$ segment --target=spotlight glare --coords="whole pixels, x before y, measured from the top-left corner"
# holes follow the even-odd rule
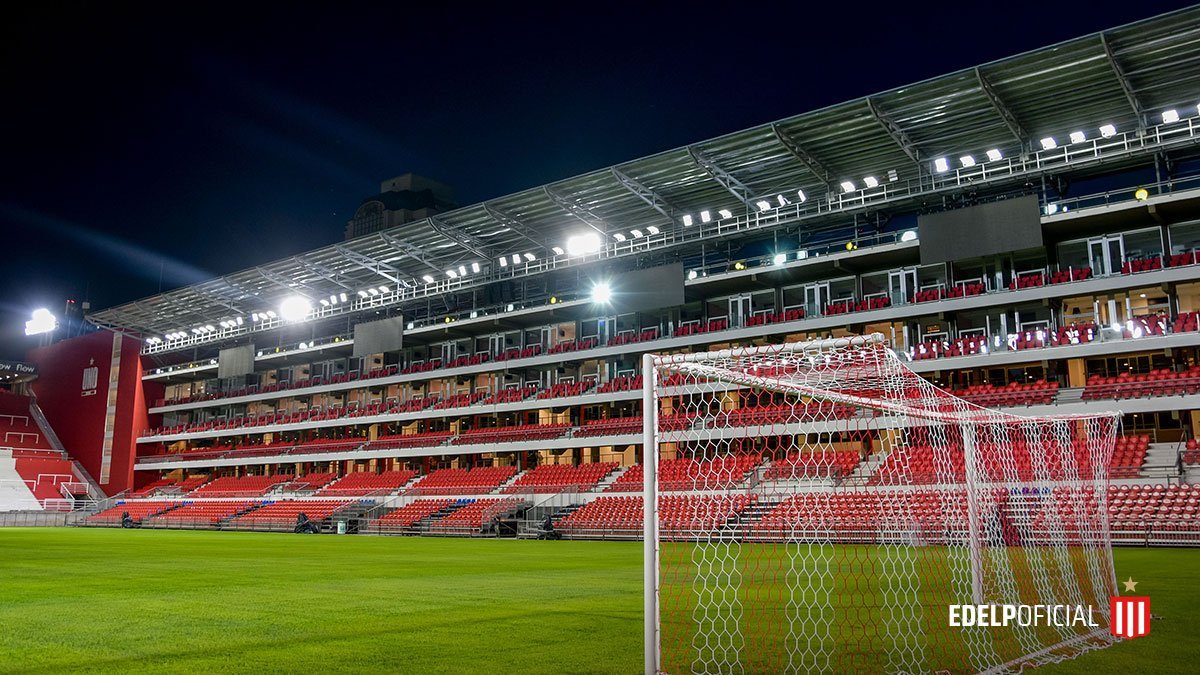
[[[797,192],[797,197],[800,203],[803,203],[807,201],[807,197],[805,193],[801,188]]]
[[[780,207],[786,206],[790,203],[787,198],[782,194],[777,195],[776,200]]]
[[[947,158],[943,157],[935,159],[934,163],[935,171],[939,173],[943,173],[949,170],[949,164]]]
[[[1056,148],[1057,144],[1056,140],[1052,137],[1046,137],[1041,139],[1040,140],[1040,144],[1043,150],[1051,150]]]
[[[299,296],[292,296],[282,301],[279,308],[279,315],[286,321],[301,321],[305,319],[312,310],[312,305],[306,298]]]
[[[773,265],[781,265],[785,263],[787,259],[787,255],[784,253],[776,253],[773,257]]]
[[[1087,139],[1085,133],[1082,131],[1075,131],[1071,132],[1069,136],[1071,143],[1076,144],[1085,142]]]
[[[432,275],[427,274],[421,277],[424,282],[428,284],[432,284],[436,281]]]
[[[987,151],[986,155],[989,161],[998,161],[1002,159],[1003,155],[999,149],[994,148]]]
[[[481,268],[478,262],[473,262],[471,265],[472,272],[476,273],[480,273]]]
[[[31,319],[25,322],[25,335],[35,335],[47,333],[54,331],[58,325],[57,319],[47,308],[36,308],[31,314]]]
[[[917,238],[917,232],[914,230],[907,230],[901,234],[900,241],[905,242],[915,241]]]
[[[613,234],[614,239],[619,242],[623,242],[626,240],[626,236],[622,233],[618,233]]]
[[[631,235],[635,238],[640,238],[645,235],[644,234],[641,230],[637,229],[633,229],[632,231],[631,229]]]
[[[456,279],[458,276],[457,272],[455,270],[451,269],[446,271],[447,276],[452,279]]]
[[[359,290],[357,295],[361,298],[365,298],[369,296],[367,292],[363,290]]]
[[[498,259],[498,260],[500,267],[503,268],[507,267],[508,263],[508,258],[506,257],[502,257]]]
[[[685,227],[693,225],[693,219],[691,215],[684,215],[682,218],[682,222]]]
[[[458,272],[460,276],[464,276],[465,277],[467,273],[466,268],[465,266],[460,265],[458,268]]]
[[[765,200],[760,200],[756,202],[756,206],[763,212],[767,211],[771,209],[771,205],[769,201]]]
[[[717,214],[723,219],[727,219],[732,218],[733,214],[729,209],[720,209]]]
[[[371,288],[367,290],[370,296],[375,296],[379,295],[379,291],[375,288]]]
[[[650,235],[655,235],[659,234],[660,230],[657,226],[648,226],[647,231],[648,231]]]
[[[533,253],[527,252],[523,254],[523,256],[527,262],[531,262],[535,261],[536,257]]]
[[[864,185],[869,189],[877,187],[879,185],[879,181],[873,176],[867,176],[863,178]]]
[[[708,210],[704,210],[699,213],[702,223],[707,223],[711,222],[712,218],[711,214]]]
[[[610,300],[612,296],[611,287],[606,283],[601,282],[594,285],[591,291],[591,298],[594,304],[607,304]]]
[[[1113,137],[1118,132],[1115,126],[1111,124],[1106,124],[1099,127],[1100,134],[1105,139]]]
[[[563,255],[565,252],[563,248],[556,246],[551,249],[555,255]]]
[[[847,180],[840,183],[841,188],[842,188],[844,193],[849,193],[855,191],[855,184],[851,181]]]
[[[695,270],[690,270],[687,275],[688,280],[693,280],[697,278],[699,273]]]
[[[976,162],[975,158],[971,155],[964,155],[959,158],[960,163],[963,168],[969,168],[975,166]]]
[[[603,245],[599,236],[594,231],[569,237],[566,246],[567,253],[573,256],[584,255],[598,251]]]

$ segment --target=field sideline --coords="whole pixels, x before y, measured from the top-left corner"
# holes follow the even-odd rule
[[[641,666],[641,548],[637,542],[553,542],[323,536],[313,537],[234,532],[0,528],[0,673],[83,672],[334,672],[637,673]],[[1200,550],[1117,549],[1117,575],[1139,580],[1138,593],[1150,595],[1156,616],[1151,635],[1039,673],[1194,672],[1200,653],[1195,627],[1200,623]]]

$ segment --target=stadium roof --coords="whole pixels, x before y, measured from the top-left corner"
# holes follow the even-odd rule
[[[826,213],[836,212],[846,194],[868,187],[863,178],[870,176],[894,193],[938,185],[937,159],[945,157],[954,176],[965,154],[986,163],[988,150],[998,149],[1007,163],[1042,151],[1040,139],[1053,135],[1064,146],[1071,131],[1084,130],[1089,140],[1099,139],[1102,124],[1141,139],[1139,131],[1161,124],[1163,111],[1177,107],[1182,118],[1195,118],[1200,97],[1200,8],[1193,7],[1063,43],[617,165],[503,197],[90,314],[92,323],[153,338],[240,317],[249,326],[252,313],[274,310],[288,295],[305,295],[314,306],[323,298],[354,305],[356,296],[371,290],[397,303],[465,286],[569,265],[568,238],[593,234],[605,249],[616,246],[617,232],[628,239],[645,236],[643,251],[689,239],[688,221],[707,211],[714,220],[723,208],[741,218],[766,210],[759,201],[827,203]]]

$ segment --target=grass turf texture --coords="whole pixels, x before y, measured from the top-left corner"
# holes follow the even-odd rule
[[[641,550],[639,542],[544,542],[417,538],[311,537],[232,532],[0,528],[0,672],[342,672],[635,673],[641,665]],[[1117,575],[1140,581],[1137,593],[1151,595],[1156,620],[1149,636],[1042,670],[1046,673],[1194,672],[1200,651],[1194,628],[1200,621],[1200,550],[1116,549]]]

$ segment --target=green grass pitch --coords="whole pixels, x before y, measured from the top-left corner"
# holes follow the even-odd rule
[[[553,542],[329,536],[312,537],[234,532],[0,528],[0,673],[121,672],[194,672],[635,673],[641,669],[641,545],[635,542]],[[1150,595],[1155,615],[1151,635],[1038,672],[1052,673],[1193,673],[1200,659],[1200,550],[1116,549],[1118,577],[1139,580],[1138,593]]]

